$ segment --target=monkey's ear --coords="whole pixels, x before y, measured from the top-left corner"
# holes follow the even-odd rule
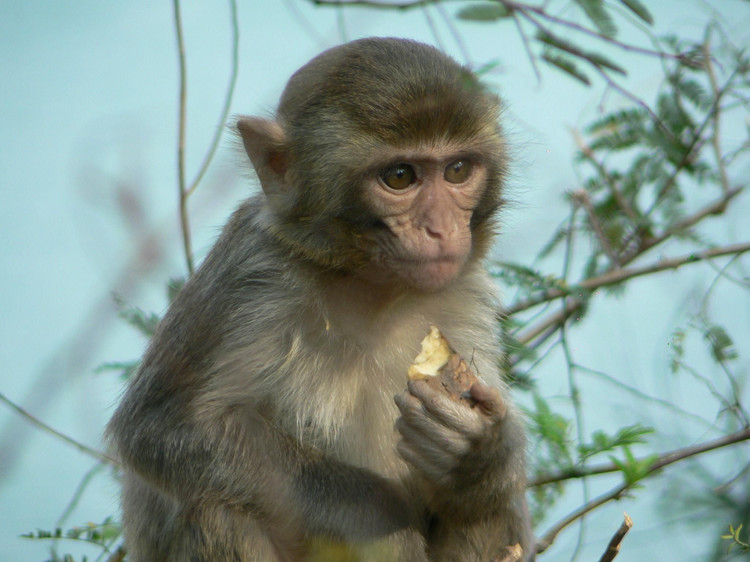
[[[276,121],[252,117],[240,117],[235,125],[242,139],[245,150],[258,176],[263,190],[269,196],[284,188],[285,184],[286,163],[284,154],[285,138],[284,132],[280,124]]]

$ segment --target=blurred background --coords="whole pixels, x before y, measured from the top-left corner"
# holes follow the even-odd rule
[[[65,2],[1,0],[0,7],[0,224],[3,240],[0,252],[0,394],[38,419],[92,449],[103,450],[102,431],[122,391],[124,381],[117,371],[96,369],[104,363],[135,361],[144,349],[146,339],[118,316],[118,300],[159,315],[167,306],[166,282],[186,275],[178,213],[177,151],[179,107],[179,68],[172,3],[162,2]],[[462,21],[454,16],[466,2],[430,3],[404,12],[355,6],[337,8],[303,0],[238,2],[239,42],[237,83],[230,114],[271,115],[288,76],[314,55],[345,40],[374,35],[407,37],[436,45],[474,69],[497,63],[482,76],[506,101],[504,117],[514,159],[502,231],[494,258],[528,264],[568,215],[565,195],[580,188],[582,177],[573,155],[580,149],[580,130],[606,112],[634,104],[595,73],[590,87],[549,66],[536,73],[512,24]],[[718,276],[715,268],[696,267],[634,281],[626,297],[597,302],[596,314],[577,325],[568,342],[578,364],[623,381],[658,400],[638,400],[601,375],[580,378],[588,434],[600,428],[610,431],[635,423],[656,427],[651,450],[667,450],[711,439],[722,403],[699,378],[675,378],[669,374],[670,346],[675,344],[675,327],[687,323]],[[118,485],[111,470],[59,438],[37,428],[6,404],[0,404],[0,561],[49,560],[52,542],[19,538],[22,534],[101,522],[118,514]],[[562,533],[541,560],[598,559],[626,510],[636,522],[617,561],[656,559],[708,560],[731,520],[716,520],[709,506],[664,504],[664,496],[689,496],[691,478],[704,479],[750,451],[743,445],[732,453],[718,453],[685,475],[676,491],[671,473],[651,479],[632,498],[610,504],[589,516],[585,536],[572,527]],[[181,6],[187,69],[187,176],[195,177],[217,129],[232,68],[232,28],[229,2],[199,2]],[[655,21],[650,30],[621,7],[618,41],[653,49],[650,37],[671,34],[702,42],[707,22],[715,19],[721,38],[740,46],[750,44],[750,3],[738,0],[666,0],[646,3]],[[206,254],[231,210],[257,186],[231,133],[227,133],[188,207],[197,263]],[[723,286],[714,292],[711,307],[732,335],[740,352],[732,371],[747,376],[750,335],[750,301],[745,289]],[[611,46],[614,59],[629,71],[618,82],[640,99],[653,103],[664,81],[664,60]],[[565,364],[553,356],[530,371],[538,393],[566,409],[570,389]],[[704,235],[730,243],[750,240],[750,207],[743,193],[725,217],[707,225]],[[536,530],[539,535],[576,507],[620,480],[616,474],[596,481],[586,497],[576,484],[548,511]],[[55,551],[95,560],[101,550],[78,541],[62,541]],[[746,118],[723,123],[726,142],[747,143],[749,124]],[[575,2],[550,2],[546,9],[557,17],[586,22]],[[733,183],[747,182],[750,163],[735,163]],[[716,370],[698,352],[693,359],[696,370]],[[554,258],[542,269],[559,276],[563,260]],[[748,401],[748,388],[738,385],[739,403]],[[519,401],[530,406],[533,399],[521,391]]]

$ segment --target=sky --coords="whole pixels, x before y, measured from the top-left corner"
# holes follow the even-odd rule
[[[144,339],[117,319],[113,293],[145,310],[164,311],[165,281],[185,274],[176,214],[177,60],[171,2],[132,2],[0,0],[0,219],[3,241],[0,257],[0,392],[61,432],[100,450],[102,432],[122,390],[122,382],[111,372],[94,373],[102,362],[134,360],[143,351]],[[395,13],[351,8],[343,11],[344,37],[339,12],[300,0],[266,1],[239,0],[240,65],[231,114],[270,115],[288,76],[318,52],[343,40],[372,35],[402,36],[436,44],[460,60],[477,66],[496,58],[502,63],[492,79],[506,103],[505,119],[515,158],[510,208],[497,251],[506,259],[521,261],[543,243],[551,221],[559,219],[563,192],[579,180],[570,160],[576,145],[570,132],[595,118],[602,98],[602,88],[586,88],[549,70],[538,83],[510,26],[459,24],[465,51],[433,8],[430,12],[438,38],[421,12]],[[44,560],[50,545],[17,539],[22,532],[53,528],[94,461],[0,405],[0,560]],[[183,20],[188,69],[188,177],[194,177],[217,126],[230,69],[231,40],[227,2],[184,3]],[[580,350],[591,362],[617,360],[636,372],[651,372],[659,351],[634,357],[616,346],[624,339],[639,347],[650,345],[679,314],[682,304],[705,279],[697,277],[678,299],[668,279],[652,283],[635,298],[650,317],[644,318],[616,303],[611,308],[612,322],[583,333],[597,342]],[[231,136],[226,136],[190,207],[196,255],[204,256],[232,208],[252,190],[248,169]],[[718,6],[726,28],[741,43],[750,40],[750,4],[738,0],[690,1],[670,0],[651,4],[660,31],[674,31],[699,37],[701,28]],[[96,474],[66,523],[71,526],[117,513],[117,486],[104,470]],[[657,62],[631,54],[617,53],[632,69],[628,85],[647,99],[655,93],[661,74]],[[641,529],[643,543],[653,543],[661,528]],[[64,543],[60,552],[93,553],[81,545]],[[563,560],[571,547],[569,538],[560,538],[558,555]],[[623,38],[641,38],[636,26],[623,30]],[[748,229],[736,223],[734,237],[748,239]],[[635,549],[617,560],[639,560],[643,552]],[[654,333],[642,330],[642,323],[654,324]],[[657,382],[645,380],[643,384],[659,390]],[[686,537],[683,548],[689,555],[691,541]],[[748,324],[740,320],[737,327],[747,333]],[[552,384],[547,393],[565,392]],[[602,545],[593,543],[592,557]]]

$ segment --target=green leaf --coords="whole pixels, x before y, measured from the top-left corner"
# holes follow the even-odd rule
[[[650,25],[653,25],[653,17],[645,5],[638,0],[619,0],[624,5],[630,10],[639,18]]]
[[[462,8],[457,14],[458,19],[467,21],[486,22],[496,21],[503,18],[508,17],[513,13],[500,3],[495,2],[487,3],[478,3]]]
[[[508,262],[497,262],[493,265],[499,269],[493,269],[493,277],[501,280],[511,286],[515,286],[520,287],[530,292],[535,291],[547,291],[553,289],[564,291],[568,290],[566,284],[559,277],[551,275],[545,275],[538,271],[524,265]]]
[[[598,66],[608,68],[624,76],[628,74],[625,69],[601,54],[589,51],[586,51],[584,56],[594,64]]]
[[[569,58],[554,54],[548,51],[542,54],[542,59],[549,64],[559,69],[570,76],[588,86],[591,84],[590,79],[583,72],[579,70],[575,63],[569,59]]]
[[[626,447],[630,445],[645,442],[645,436],[654,432],[653,428],[640,425],[641,424],[635,424],[618,429],[620,430],[613,436],[608,435],[602,431],[597,431],[592,434],[592,442],[589,444],[582,444],[577,447],[581,456],[581,460],[603,452],[611,451],[618,447]]]
[[[569,445],[570,421],[558,414],[552,411],[547,402],[538,394],[534,392],[534,400],[535,410],[529,414],[537,434],[540,436],[550,458],[554,464],[562,466],[570,466],[571,460]]]
[[[476,69],[472,70],[473,74],[480,77],[491,72],[497,68],[501,66],[502,63],[496,59],[497,60],[490,61],[484,64]]]
[[[603,0],[575,0],[575,3],[579,5],[587,16],[599,31],[603,35],[607,37],[614,37],[617,33],[617,29],[611,17],[605,8]]]
[[[561,50],[576,57],[587,61],[596,66],[608,68],[623,75],[627,74],[625,70],[620,66],[603,55],[598,53],[585,50],[570,42],[547,32],[541,32],[537,34],[537,39],[544,44]]]
[[[644,108],[636,107],[613,112],[609,113],[595,121],[586,127],[586,133],[593,134],[603,132],[610,132],[624,126],[642,128],[649,118],[648,112]]]
[[[121,361],[107,362],[100,365],[93,371],[97,374],[107,371],[116,371],[120,373],[120,377],[126,380],[131,378],[136,372],[140,366],[140,360],[135,360],[131,361]]]
[[[594,137],[588,145],[591,150],[602,150],[611,151],[624,150],[643,143],[647,140],[647,124],[649,120],[648,112],[641,108],[633,108],[610,113],[597,120],[586,128],[586,132]]]
[[[120,296],[115,295],[114,298],[119,310],[118,315],[129,324],[137,329],[144,335],[148,337],[152,336],[161,318],[154,313],[148,313],[137,307],[128,305]]]
[[[627,486],[631,487],[644,478],[649,475],[654,462],[658,459],[658,455],[650,455],[640,460],[637,459],[628,446],[622,447],[624,459],[620,459],[610,455],[610,459],[618,468],[622,473]]]
[[[716,325],[710,325],[704,332],[704,339],[709,343],[713,357],[718,362],[730,361],[738,358],[739,355],[735,347],[732,339],[723,327]]]
[[[676,374],[681,367],[684,354],[684,349],[685,331],[681,329],[677,329],[672,335],[671,341],[668,344],[671,350],[670,359],[670,369],[673,374]]]
[[[590,149],[595,150],[618,151],[631,148],[643,142],[643,132],[633,128],[624,128],[614,130],[609,134],[601,136],[592,140],[589,145]]]
[[[168,302],[171,304],[182,289],[186,282],[186,278],[182,277],[175,278],[171,278],[167,285],[167,292]]]
[[[696,107],[704,110],[709,108],[713,101],[710,95],[708,95],[704,87],[697,81],[690,79],[686,79],[683,77],[677,77],[671,82],[679,92],[681,94],[692,102]]]
[[[108,516],[101,524],[89,523],[85,525],[68,529],[63,533],[62,528],[57,528],[53,531],[48,531],[39,529],[36,533],[28,533],[20,536],[21,538],[51,540],[66,539],[82,541],[96,545],[103,548],[107,548],[109,543],[120,537],[122,533],[121,525]]]

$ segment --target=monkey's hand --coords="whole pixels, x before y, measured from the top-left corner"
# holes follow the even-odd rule
[[[472,486],[485,486],[485,479],[498,469],[490,465],[487,461],[502,461],[499,457],[503,439],[503,432],[507,409],[499,390],[479,382],[472,384],[469,391],[474,403],[472,408],[465,402],[452,400],[448,395],[432,386],[425,380],[409,380],[406,391],[396,396],[395,401],[401,413],[395,425],[401,436],[398,451],[424,481],[428,488],[433,488],[437,495],[443,496],[443,492],[453,493],[468,492]]]
[[[528,554],[531,537],[524,496],[525,478],[523,433],[516,411],[509,408],[498,389],[476,381],[469,389],[475,406],[471,407],[464,401],[455,401],[423,380],[410,380],[406,391],[396,396],[395,400],[401,414],[396,423],[401,439],[397,446],[400,454],[413,469],[416,483],[430,515],[426,537],[431,560],[486,560],[501,555],[503,549],[518,544]]]

